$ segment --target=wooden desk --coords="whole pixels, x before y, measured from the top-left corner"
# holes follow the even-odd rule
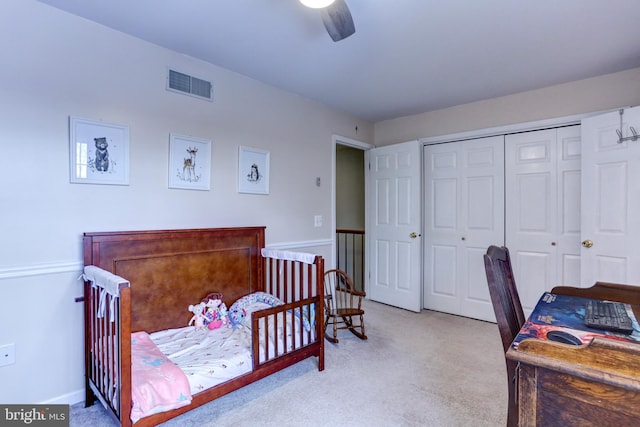
[[[595,337],[589,344],[573,346],[540,339],[525,339],[515,348],[508,349],[506,357],[519,363],[518,378],[519,426],[640,426],[640,344]],[[640,320],[640,287],[612,284],[598,283],[590,288],[555,287],[551,293],[591,298],[615,300],[632,304],[636,318]]]

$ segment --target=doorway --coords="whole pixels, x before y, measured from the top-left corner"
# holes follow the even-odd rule
[[[364,152],[373,146],[361,142],[341,137],[334,137],[334,192],[333,199],[334,207],[333,211],[334,237],[334,264],[336,268],[346,271],[352,279],[357,290],[365,291],[365,279],[366,275],[365,256],[365,159]]]

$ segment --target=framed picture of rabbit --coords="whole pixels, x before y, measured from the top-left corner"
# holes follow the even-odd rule
[[[114,124],[71,116],[70,121],[70,183],[106,184],[119,185],[129,185],[129,126]]]

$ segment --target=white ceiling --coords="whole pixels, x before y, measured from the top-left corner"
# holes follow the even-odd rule
[[[374,122],[533,89],[633,68],[640,67],[640,0],[346,0],[355,22],[356,34],[344,40],[334,43],[325,30],[318,11],[306,8],[295,0],[39,0],[45,3],[151,42],[318,101],[337,109]]]

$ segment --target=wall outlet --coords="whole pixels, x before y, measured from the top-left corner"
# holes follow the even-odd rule
[[[323,220],[322,215],[317,215],[315,216],[314,217],[314,226],[316,227],[320,227],[322,226],[322,222]]]
[[[0,366],[6,366],[15,363],[15,345],[14,343],[0,346]]]

